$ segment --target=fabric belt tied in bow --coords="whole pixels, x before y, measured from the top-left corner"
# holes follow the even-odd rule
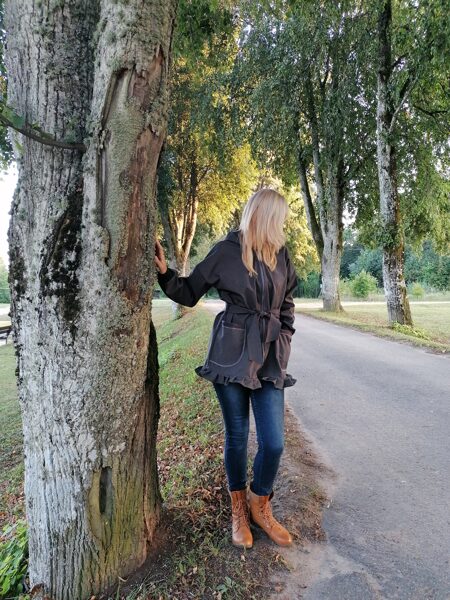
[[[226,307],[225,312],[236,314],[248,314],[245,322],[246,336],[248,347],[248,353],[249,359],[261,364],[264,362],[263,351],[263,343],[276,340],[279,336],[281,328],[281,322],[279,318],[280,314],[280,309],[272,309],[269,311],[261,311],[252,309],[234,304],[226,303]],[[267,325],[265,329],[265,338],[262,340],[262,332],[260,324],[263,318],[267,319]]]

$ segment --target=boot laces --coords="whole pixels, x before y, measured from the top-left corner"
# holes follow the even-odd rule
[[[237,500],[232,512],[232,513],[236,520],[236,526],[238,530],[243,522],[248,526],[250,526],[249,516],[246,504],[241,500]]]
[[[268,500],[262,505],[261,509],[261,513],[266,523],[270,528],[274,527],[277,523],[277,522],[272,513],[271,508],[270,501]]]

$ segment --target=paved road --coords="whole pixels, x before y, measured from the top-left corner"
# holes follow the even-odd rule
[[[303,570],[311,579],[302,596],[303,600],[450,600],[450,358],[406,345],[297,314],[289,370],[297,379],[296,385],[286,389],[286,398],[319,456],[336,474],[335,480],[324,482],[332,502],[324,512],[324,527],[329,542],[311,552],[308,568]],[[224,303],[207,301],[206,305],[215,312],[222,310]]]
[[[296,385],[287,390],[286,398],[325,461],[337,473],[337,483],[333,484],[330,507],[324,512],[324,526],[329,542],[316,564],[316,579],[305,591],[304,600],[334,599],[369,600],[373,598],[411,600],[450,600],[450,358],[298,314],[289,370],[298,380]]]

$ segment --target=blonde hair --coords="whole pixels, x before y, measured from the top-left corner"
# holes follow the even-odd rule
[[[275,268],[277,263],[277,253],[286,242],[283,227],[284,223],[290,212],[289,206],[284,196],[271,188],[262,188],[252,195],[244,207],[238,230],[242,249],[242,259],[251,276],[258,274],[253,265],[253,249],[256,253],[257,258],[265,263],[272,272]]]

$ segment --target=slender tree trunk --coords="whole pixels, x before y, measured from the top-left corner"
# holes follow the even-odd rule
[[[175,258],[175,267],[181,276],[186,276],[190,273],[189,262],[189,257],[193,239],[196,229],[198,206],[198,201],[195,196],[190,203],[188,214],[184,223],[184,233],[182,246],[180,252],[178,252]],[[186,307],[173,301],[173,310],[174,318],[180,318],[184,315],[192,310],[192,308]]]
[[[300,186],[304,203],[308,226],[311,232],[316,248],[320,260],[322,263],[322,259],[324,247],[324,243],[320,225],[317,219],[313,200],[311,194],[307,176],[307,170],[302,148],[300,147],[298,155],[298,166],[299,170]]]
[[[391,43],[391,0],[384,0],[378,22],[379,46],[377,88],[377,161],[380,196],[380,209],[383,231],[383,276],[385,295],[387,303],[388,319],[390,324],[396,323],[412,325],[412,318],[404,275],[404,236],[402,228],[399,201],[395,152],[395,147],[391,140],[392,136],[390,131],[394,113],[390,88],[390,80],[392,72]]]
[[[170,198],[166,196],[164,191],[160,192],[159,203],[161,218],[167,240],[170,267],[178,271],[180,276],[187,276],[189,272],[189,255],[196,230],[199,201],[198,200],[198,187],[199,183],[197,163],[194,157],[191,164],[189,183],[186,192],[186,201],[181,205],[171,206]],[[173,318],[178,319],[193,309],[186,307],[176,302],[172,302],[172,310]]]
[[[157,346],[150,313],[154,273],[155,186],[157,165],[166,128],[167,80],[176,0],[130,0],[126,3],[67,0],[55,3],[6,0],[8,103],[31,123],[36,123],[55,138],[85,142],[86,152],[49,147],[14,133],[19,180],[12,205],[9,238],[11,310],[17,369],[19,397],[23,418],[26,511],[29,530],[29,576],[37,599],[47,595],[54,600],[83,600],[117,582],[145,560],[159,517],[161,498],[158,484],[155,443],[159,412]]]
[[[179,235],[179,244],[176,254],[176,266],[181,276],[187,276],[189,273],[189,257],[193,239],[196,231],[198,208],[198,173],[195,158],[192,161],[189,182],[188,198],[183,211],[183,215],[181,231],[181,235]],[[192,310],[192,308],[186,307],[178,303],[173,303],[173,312],[175,318],[181,318],[183,315]]]

